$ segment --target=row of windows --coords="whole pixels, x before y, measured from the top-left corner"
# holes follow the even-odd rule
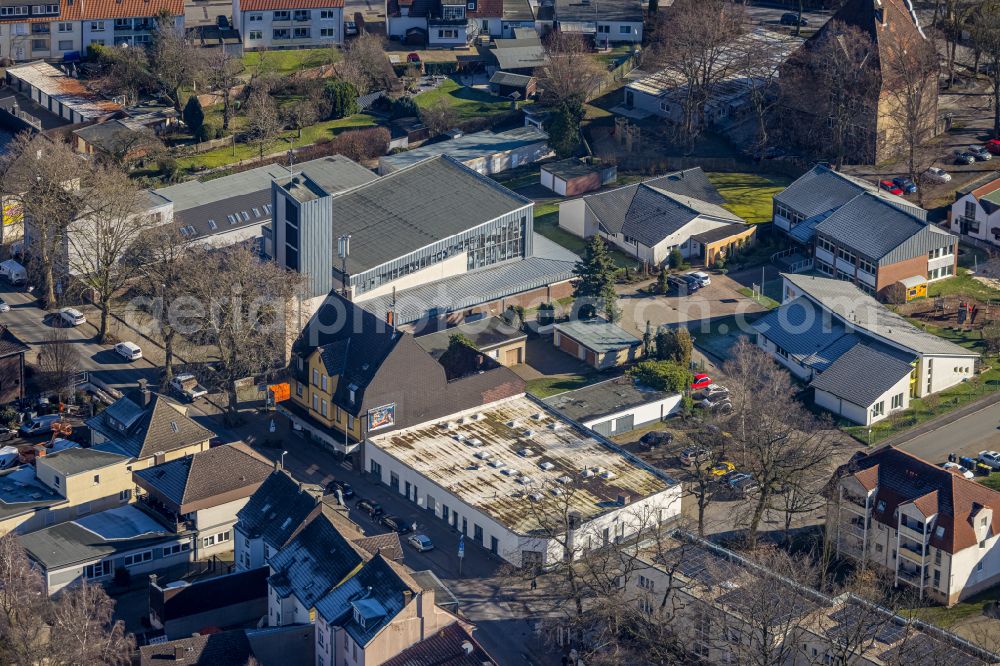
[[[597,32],[600,34],[609,34],[611,25],[597,25]],[[631,34],[632,30],[632,27],[628,25],[619,25],[619,34]]]
[[[226,531],[211,535],[203,539],[203,546],[207,547],[231,541],[231,531],[227,530]]]
[[[84,567],[83,578],[90,580],[96,579],[111,575],[113,569],[112,560],[109,559]],[[122,560],[123,566],[128,567],[153,561],[153,549],[127,555]],[[190,542],[175,543],[162,549],[162,556],[165,557],[190,551],[191,546]]]
[[[272,12],[272,21],[285,21],[289,20],[300,21],[307,21],[311,19],[311,14],[310,10],[295,10],[291,12],[287,10],[280,10]],[[335,20],[337,17],[335,10],[320,10],[320,20]],[[263,13],[248,13],[248,22],[262,22],[264,18]]]
[[[802,215],[781,203],[774,201],[774,216],[780,216],[790,221],[790,226],[794,226],[805,220]]]
[[[50,5],[30,5],[30,15],[34,16],[43,15],[57,15],[59,12],[59,4],[54,4]],[[0,16],[6,17],[9,16],[25,16],[29,15],[29,5],[19,5],[17,6],[10,6],[0,7]]]
[[[284,28],[277,28],[272,31],[272,39],[276,40],[295,39],[306,39],[311,38],[312,32],[310,27],[298,27],[291,30]],[[260,31],[254,31],[259,35]]]
[[[929,270],[928,275],[928,280],[934,280],[940,278],[946,277],[952,275],[954,269],[952,265],[948,265],[946,266]]]
[[[947,247],[943,247],[932,250],[928,252],[928,259],[931,260],[951,255],[953,251],[951,246]]]
[[[289,31],[286,29],[274,29],[271,37],[276,40],[289,39]],[[311,32],[309,28],[296,28],[294,32],[294,38],[298,39],[303,38],[311,38]],[[335,28],[321,28],[319,31],[321,38],[336,38],[337,33]],[[254,41],[263,39],[263,32],[260,30],[250,30],[248,33],[248,40]]]

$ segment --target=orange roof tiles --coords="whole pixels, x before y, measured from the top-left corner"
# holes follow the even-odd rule
[[[340,8],[344,8],[344,0],[243,0],[240,4],[241,11],[262,11],[285,10],[292,11],[298,9],[317,9]]]
[[[499,18],[503,16],[503,0],[478,0],[476,6],[478,8],[474,11],[468,11],[468,17],[488,18],[492,17]]]
[[[184,0],[60,0],[60,16],[58,20],[92,20],[143,17],[155,17],[164,11],[173,16],[184,15]]]

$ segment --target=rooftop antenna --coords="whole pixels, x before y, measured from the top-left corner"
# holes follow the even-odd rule
[[[349,283],[346,265],[350,250],[350,244],[351,234],[345,234],[338,237],[338,257],[340,257],[342,265],[343,295],[346,297],[349,293]]]

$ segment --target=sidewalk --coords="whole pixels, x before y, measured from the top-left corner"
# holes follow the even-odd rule
[[[948,413],[944,414],[911,429],[894,435],[879,442],[878,449],[887,446],[895,446],[955,422],[971,414],[1000,403],[1000,390],[965,405]]]

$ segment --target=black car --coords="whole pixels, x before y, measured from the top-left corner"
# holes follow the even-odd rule
[[[384,515],[380,518],[380,523],[385,527],[400,534],[408,534],[411,530],[410,526],[406,524],[402,518],[396,516]]]
[[[668,445],[672,440],[672,433],[665,431],[652,431],[643,435],[640,439],[641,444],[648,446]]]
[[[793,12],[783,13],[780,19],[780,24],[793,26],[797,25],[801,26],[805,26],[809,24],[808,18],[802,17],[800,18],[798,14]]]
[[[385,513],[384,510],[379,503],[365,499],[359,499],[355,506],[360,510],[367,511],[372,518],[375,519],[381,516]]]
[[[676,291],[677,295],[684,296],[700,289],[701,285],[699,281],[693,278],[688,279],[689,276],[669,276],[668,283],[672,291]]]
[[[339,489],[344,499],[351,499],[355,494],[350,484],[337,480],[333,480],[326,487],[326,494],[335,494]]]

